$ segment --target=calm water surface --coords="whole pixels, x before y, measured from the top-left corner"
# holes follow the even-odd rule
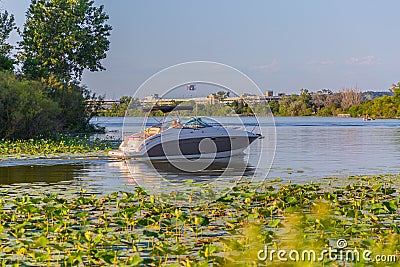
[[[279,177],[286,180],[301,181],[318,180],[325,177],[345,177],[349,175],[396,173],[400,173],[400,120],[378,120],[365,122],[357,118],[279,117],[274,119],[276,124],[276,149],[271,170],[268,160],[258,162],[260,149],[271,150],[271,147],[261,148],[260,142],[269,141],[265,139],[258,140],[251,145],[250,153],[235,159],[235,165],[229,173],[233,177],[242,175],[250,177],[254,175],[262,180],[268,173],[267,179],[273,179]],[[79,187],[85,188],[94,192],[107,193],[118,190],[132,190],[135,186],[135,180],[147,179],[152,176],[152,166],[145,162],[134,162],[134,170],[129,171],[126,165],[122,162],[105,157],[89,158],[77,158],[5,160],[0,161],[0,181],[2,187],[17,186],[28,186],[32,184],[50,184],[58,186]],[[156,166],[160,174],[170,180],[189,179],[211,179],[219,174],[226,166],[223,161],[203,172],[193,174],[183,173],[167,163],[161,163]],[[120,138],[124,118],[98,118],[94,121],[107,128],[107,136]],[[142,118],[135,118],[129,122],[132,131],[137,130],[142,126]],[[267,121],[260,121],[261,128],[267,128],[271,126]],[[244,173],[235,173],[235,166],[244,167]],[[247,128],[251,130],[254,121],[249,117]],[[231,118],[218,118],[222,121],[229,122]],[[262,151],[270,156],[273,151]]]

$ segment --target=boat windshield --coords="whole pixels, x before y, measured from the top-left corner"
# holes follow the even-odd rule
[[[191,119],[184,124],[184,126],[189,127],[211,127],[211,125],[205,122],[200,118],[193,118]]]

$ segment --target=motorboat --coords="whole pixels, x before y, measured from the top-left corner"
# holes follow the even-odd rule
[[[242,153],[252,142],[261,137],[261,134],[255,133],[240,129],[231,129],[218,124],[217,125],[209,123],[201,117],[193,117],[184,123],[176,120],[165,122],[149,127],[142,131],[133,135],[125,136],[123,141],[120,145],[118,150],[110,151],[109,156],[122,159],[135,158],[142,158],[154,160],[175,159],[179,159],[183,158],[190,159],[212,159],[228,157]],[[169,112],[164,107],[162,112]]]
[[[363,118],[364,121],[368,121],[375,120],[375,119],[371,117],[367,114],[366,114]]]

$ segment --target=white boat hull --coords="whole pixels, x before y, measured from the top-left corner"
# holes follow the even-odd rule
[[[235,149],[237,150],[219,152],[215,153],[201,154],[195,154],[177,155],[167,156],[169,155],[159,156],[151,156],[151,157],[145,154],[142,154],[133,152],[129,153],[129,152],[125,153],[119,150],[110,151],[108,154],[111,157],[121,159],[132,159],[155,160],[172,160],[185,158],[186,159],[216,159],[225,158],[237,155],[242,154],[246,148],[243,148],[239,149]]]
[[[110,157],[123,159],[136,158],[156,160],[171,159],[197,159],[201,158],[208,159],[225,158],[242,153],[254,140],[261,137],[260,135],[241,130],[231,129],[229,130],[222,127],[207,127],[194,129],[188,128],[174,128],[168,129],[160,133],[139,141],[137,137],[133,140],[128,139],[123,142],[118,150],[108,152]]]

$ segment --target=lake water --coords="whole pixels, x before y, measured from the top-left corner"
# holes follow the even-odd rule
[[[260,139],[253,143],[247,153],[234,159],[234,163],[225,174],[234,179],[240,176],[273,179],[279,177],[284,180],[299,181],[317,181],[325,177],[346,177],[350,175],[400,173],[400,120],[377,120],[365,122],[357,118],[286,117],[276,117],[275,121],[276,131],[276,151],[272,154],[274,145],[273,138]],[[33,185],[51,185],[57,187],[70,187],[83,188],[96,193],[107,193],[118,190],[133,190],[137,181],[153,183],[154,167],[157,169],[157,175],[172,182],[183,179],[206,180],[220,175],[227,167],[224,161],[218,162],[215,166],[208,168],[202,172],[190,173],[183,173],[167,163],[162,162],[155,166],[145,162],[131,162],[128,166],[122,161],[109,159],[109,157],[77,157],[49,159],[30,159],[4,160],[0,161],[0,182],[3,187],[15,186],[26,187]],[[107,136],[114,138],[120,138],[122,133],[123,118],[98,118],[93,121],[107,128]],[[139,129],[142,125],[142,118],[136,118],[128,122],[132,131]],[[271,120],[260,120],[261,131],[267,129],[271,134]],[[244,123],[247,129],[255,127],[251,118],[243,118]],[[227,117],[217,119],[228,124],[232,119]],[[271,144],[262,146],[262,142]],[[237,165],[241,171],[237,172]]]

